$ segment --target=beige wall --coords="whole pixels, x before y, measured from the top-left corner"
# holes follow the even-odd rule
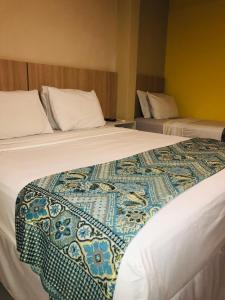
[[[32,61],[30,62],[59,64],[85,68],[97,69],[115,71],[116,67],[117,15],[117,0],[0,0],[0,57],[5,58]]]
[[[86,68],[113,71],[118,73],[118,94],[117,117],[121,119],[132,119],[134,114],[135,87],[136,79],[136,65],[137,59],[139,7],[140,0],[0,0],[0,58],[4,58],[41,63],[56,64]]]
[[[140,0],[118,0],[118,24],[117,45],[118,43],[117,52],[117,69],[118,75],[117,114],[117,118],[121,119],[125,119],[129,120],[134,118],[134,110],[136,82],[137,53],[138,39],[139,11]]]
[[[166,46],[167,26],[168,16],[169,0],[141,0],[140,9],[139,41],[138,50],[138,63],[137,72],[141,74],[151,75],[158,76],[164,76]]]

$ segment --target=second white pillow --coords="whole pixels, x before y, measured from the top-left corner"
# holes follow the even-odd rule
[[[63,91],[56,88],[52,88],[48,87],[49,94],[49,98],[53,115],[55,120],[59,127],[62,131],[66,131],[75,129],[90,128],[104,126],[105,122],[99,101],[94,91],[84,93],[83,91],[69,92]]]
[[[152,116],[156,119],[161,119],[174,118],[178,117],[178,111],[176,103],[174,98],[165,94],[159,93],[151,93],[147,92],[148,98],[150,103]]]

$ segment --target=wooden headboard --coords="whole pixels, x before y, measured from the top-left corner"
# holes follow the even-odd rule
[[[28,90],[28,85],[27,68],[27,64],[24,62],[19,62],[7,60],[4,60],[0,59],[0,90],[6,91],[19,90]]]
[[[144,74],[139,74],[137,75],[136,84],[136,90],[140,90],[144,91],[155,92],[163,93],[164,91],[164,86],[165,82],[164,78],[155,76],[143,75]],[[138,98],[136,95],[135,108],[135,117],[139,117],[143,115],[142,114]]]
[[[36,89],[40,90],[42,85],[52,86],[60,88],[68,88],[85,90],[86,91],[95,90],[101,104],[104,116],[107,118],[114,118],[116,114],[116,106],[117,84],[117,78],[116,73],[112,72],[92,70],[80,69],[70,67],[47,65],[42,64],[28,63],[28,69],[29,89]]]
[[[0,90],[28,90],[37,89],[40,91],[41,86],[44,85],[52,86],[60,88],[68,88],[86,90],[86,91],[95,90],[96,93],[100,101],[103,112],[105,118],[115,118],[116,114],[117,77],[117,74],[113,72],[93,70],[79,69],[71,67],[58,66],[23,62],[18,62],[0,59]]]

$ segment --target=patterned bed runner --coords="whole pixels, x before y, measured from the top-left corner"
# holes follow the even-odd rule
[[[44,287],[51,299],[72,300],[101,300],[112,299],[119,267],[121,260],[128,245],[131,240],[150,218],[166,204],[182,192],[210,176],[225,168],[225,143],[212,140],[194,138],[174,145],[152,150],[126,158],[94,166],[73,170],[42,178],[27,185],[18,195],[16,207],[16,233],[17,245],[21,261],[28,263],[40,277]]]

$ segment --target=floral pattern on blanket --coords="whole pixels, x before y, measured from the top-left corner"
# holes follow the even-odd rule
[[[36,180],[26,186],[18,195],[16,207],[16,231],[17,245],[21,261],[28,263],[40,277],[43,285],[51,299],[86,300],[101,300],[112,299],[120,262],[129,243],[146,222],[166,204],[182,192],[208,177],[225,168],[225,143],[212,140],[195,138],[174,145],[152,150],[122,159],[89,167],[64,172]]]

